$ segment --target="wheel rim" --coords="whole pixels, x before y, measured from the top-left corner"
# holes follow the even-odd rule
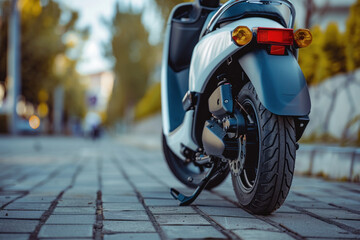
[[[253,121],[253,124],[246,117],[247,125],[247,133],[239,139],[239,147],[240,149],[238,159],[242,163],[243,169],[240,174],[236,176],[236,180],[244,192],[248,193],[253,190],[257,180],[259,171],[259,157],[260,147],[259,143],[260,135],[259,123],[257,114],[256,109],[254,105],[251,100],[246,99],[240,104],[245,108],[240,111],[246,116],[247,112]]]

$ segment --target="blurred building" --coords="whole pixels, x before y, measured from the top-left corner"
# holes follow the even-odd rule
[[[84,80],[88,86],[87,95],[87,102],[89,111],[101,112],[105,112],[109,98],[111,94],[113,88],[114,80],[114,73],[111,71],[105,71],[101,72],[87,75],[84,78]]]
[[[322,29],[325,29],[327,25],[331,22],[335,22],[338,24],[340,31],[345,32],[347,18],[348,18],[351,5],[357,1],[355,0],[301,0],[292,1],[296,8],[297,12],[297,23],[299,27],[306,27],[306,21],[307,17],[310,17],[309,22],[310,26],[320,25]]]

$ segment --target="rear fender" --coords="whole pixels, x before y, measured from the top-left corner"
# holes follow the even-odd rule
[[[244,71],[254,86],[260,100],[264,107],[274,114],[288,116],[304,116],[309,114],[311,106],[310,98],[305,78],[294,55],[289,50],[287,55],[281,56],[275,55],[271,55],[264,49],[257,49],[247,53],[239,58],[238,61]]]

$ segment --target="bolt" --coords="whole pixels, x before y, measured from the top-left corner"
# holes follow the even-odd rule
[[[226,99],[225,98],[224,102],[227,103],[230,101]]]
[[[188,182],[192,182],[193,180],[193,179],[190,175],[187,179]]]

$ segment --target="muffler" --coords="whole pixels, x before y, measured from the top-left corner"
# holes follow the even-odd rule
[[[208,120],[205,124],[203,131],[202,138],[204,150],[207,155],[215,156],[221,158],[232,159],[236,159],[238,155],[239,147],[238,139],[233,139],[228,137],[227,133],[223,130],[222,126],[218,124],[216,120]]]

